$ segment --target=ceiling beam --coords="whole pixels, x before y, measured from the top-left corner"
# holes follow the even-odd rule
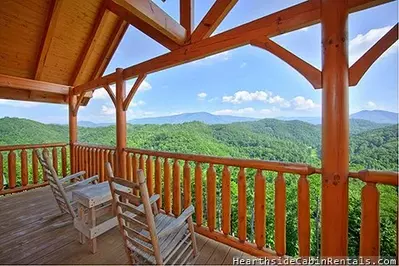
[[[56,26],[58,18],[60,13],[61,7],[63,0],[51,0],[50,5],[49,12],[47,18],[46,25],[44,33],[39,51],[37,61],[36,70],[35,74],[34,79],[40,80],[42,76],[45,63],[52,39],[54,36]]]
[[[296,5],[245,24],[224,32],[202,40],[196,43],[186,45],[176,50],[124,69],[123,76],[125,80],[144,74],[148,74],[179,65],[248,44],[253,40],[263,36],[272,37],[299,29],[305,27],[316,24],[320,22],[320,1],[306,1]],[[113,73],[108,75],[78,86],[73,89],[74,95],[100,87],[104,84],[115,83],[116,74]],[[393,1],[394,0],[352,0],[348,2],[350,12],[358,11],[364,8]]]
[[[398,24],[393,27],[379,40],[360,58],[350,67],[349,72],[349,86],[356,86],[363,76],[375,61],[386,51],[398,40]]]
[[[84,47],[79,56],[73,72],[69,82],[70,85],[75,85],[78,80],[81,73],[86,66],[89,58],[94,49],[96,42],[99,37],[102,30],[105,24],[105,20],[107,12],[109,12],[106,7],[107,0],[103,0],[103,3],[100,8],[97,15],[91,32],[88,38]]]
[[[4,87],[0,86],[0,99],[5,99],[21,101],[37,102],[48,103],[62,104],[66,104],[68,103],[67,98],[68,100],[68,96],[66,95],[51,93],[39,91],[32,91],[23,89],[19,89]]]
[[[239,0],[216,0],[216,1],[207,13],[194,31],[191,36],[191,42],[197,42],[203,39],[209,37],[213,33],[223,20]]]
[[[68,95],[70,86],[61,85],[53,83],[46,82],[16,77],[0,74],[0,87],[3,88],[18,89],[32,91],[45,92],[57,94]]]
[[[115,26],[115,27],[111,35],[107,44],[102,52],[101,56],[96,65],[93,73],[91,77],[91,80],[101,77],[103,74],[117,48],[123,37],[129,25],[127,22],[122,19],[119,19]]]
[[[150,0],[111,0],[108,4],[108,9],[147,35],[166,47],[171,50],[176,49],[182,45],[183,45],[186,39],[186,29],[177,22],[159,7]]]
[[[186,42],[190,41],[192,31],[194,26],[194,0],[180,0],[180,24],[185,28],[186,32]]]

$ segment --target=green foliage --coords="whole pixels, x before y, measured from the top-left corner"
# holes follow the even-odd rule
[[[208,125],[198,122],[158,125],[128,125],[127,143],[129,147],[166,151],[231,157],[308,163],[317,167],[321,166],[321,127],[299,121],[282,121],[274,119],[264,119],[253,122],[244,122],[221,125]],[[391,126],[360,120],[351,120],[350,159],[350,168],[354,171],[363,169],[398,170],[398,138],[397,125]],[[46,125],[25,119],[3,118],[0,122],[0,144],[17,144],[63,142],[68,140],[68,126]],[[378,186],[380,193],[380,205],[381,255],[395,256],[396,242],[397,193],[396,188],[387,186]],[[297,194],[299,176],[286,174],[287,250],[287,254],[294,256],[298,254],[298,230],[297,219],[298,215]],[[350,180],[349,191],[349,255],[357,255],[359,251],[361,208],[361,190],[365,183],[357,180]],[[320,255],[321,185],[321,175],[313,175],[309,177],[311,218],[311,255]],[[276,173],[263,171],[266,181],[266,246],[274,249],[274,203],[275,191],[274,184]],[[93,128],[79,127],[79,142],[107,145],[116,145],[115,126]],[[247,168],[246,175],[247,218],[247,234],[249,241],[254,241],[254,201],[255,171]],[[231,177],[231,233],[236,236],[238,231],[238,168],[230,167]],[[216,227],[221,228],[221,180],[222,166],[214,165],[217,176],[216,204],[217,208]],[[203,181],[204,226],[207,221],[207,205],[206,176],[207,166],[202,164]],[[191,182],[192,198],[195,203],[195,183]],[[194,176],[194,164],[190,162],[191,176]],[[2,153],[5,159],[4,166],[6,166],[6,154]]]

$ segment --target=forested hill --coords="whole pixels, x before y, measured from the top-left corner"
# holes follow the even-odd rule
[[[208,125],[198,122],[193,122],[180,124],[148,125],[128,125],[128,146],[149,149],[178,152],[249,158],[257,158],[267,160],[272,160],[310,163],[319,166],[320,158],[321,129],[319,125],[314,125],[300,121],[283,121],[275,119],[265,119],[256,121],[225,124]],[[358,169],[360,167],[384,170],[397,170],[398,142],[397,125],[379,124],[363,120],[351,120],[351,164]],[[60,125],[48,125],[25,119],[13,118],[1,118],[0,123],[0,144],[18,144],[56,142],[66,142],[68,138],[68,127]],[[91,128],[79,127],[79,141],[87,143],[112,145],[116,143],[114,125],[109,127]]]

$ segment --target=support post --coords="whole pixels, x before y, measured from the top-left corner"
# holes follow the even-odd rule
[[[348,183],[349,161],[349,121],[348,98],[348,0],[322,0],[321,11],[322,39],[322,83],[323,87],[322,98],[322,215],[321,238],[321,255],[325,257],[330,256],[334,257],[347,256],[348,238]]]
[[[116,68],[116,102],[115,106],[116,110],[116,144],[117,142],[116,151],[117,154],[116,159],[115,168],[114,170],[117,176],[122,178],[126,178],[126,158],[123,154],[123,151],[126,147],[126,143],[127,139],[126,134],[127,129],[126,122],[126,112],[123,107],[124,101],[126,97],[126,91],[125,82],[123,78],[123,68]]]
[[[75,163],[75,159],[77,155],[74,151],[74,145],[77,141],[77,112],[75,115],[74,111],[77,104],[77,95],[73,95],[72,90],[71,90],[69,94],[69,136],[70,156],[70,170],[71,174],[77,172],[76,166]]]

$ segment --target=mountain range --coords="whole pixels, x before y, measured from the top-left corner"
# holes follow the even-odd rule
[[[166,124],[179,124],[196,121],[211,125],[218,124],[226,124],[238,122],[247,122],[261,120],[258,118],[254,118],[234,116],[224,115],[216,115],[205,112],[198,112],[194,113],[185,113],[176,115],[168,116],[146,118],[134,119],[128,121],[128,123],[135,125],[153,124],[157,125]],[[350,115],[350,119],[359,119],[381,124],[394,124],[398,123],[398,113],[391,112],[380,110],[364,110]],[[286,121],[298,120],[316,125],[321,124],[321,117],[278,117],[275,119]],[[79,126],[84,127],[101,127],[113,125],[115,123],[95,123],[88,121],[79,121]]]

